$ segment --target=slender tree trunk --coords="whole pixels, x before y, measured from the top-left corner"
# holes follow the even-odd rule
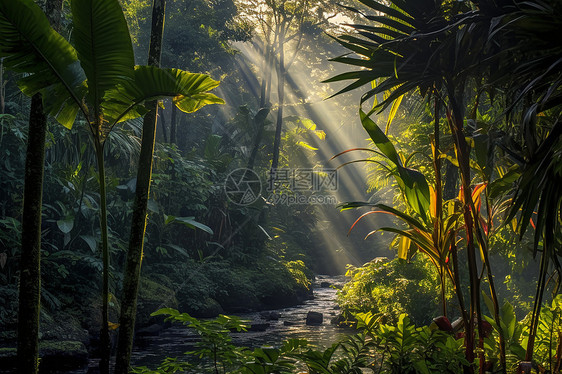
[[[185,129],[188,127],[189,123],[186,123],[186,117],[182,115],[181,115],[178,120],[176,131],[177,134],[176,137],[177,144],[179,149],[185,150],[187,146],[188,142],[188,136],[189,132]],[[177,136],[181,134],[181,136]]]
[[[37,373],[38,367],[38,343],[41,283],[40,274],[41,224],[42,190],[44,171],[45,149],[45,141],[47,122],[43,109],[41,94],[37,94],[32,97],[31,109],[29,119],[28,145],[26,155],[26,162],[24,188],[24,200],[22,226],[22,247],[20,265],[20,275],[17,352],[18,356],[18,368],[20,374],[30,374]]]
[[[433,146],[433,163],[435,175],[435,193],[436,207],[433,234],[433,244],[435,248],[440,248],[440,243],[439,242],[443,228],[442,219],[443,221],[442,212],[441,166],[441,159],[439,158],[440,140],[439,119],[440,121],[440,102],[435,88],[434,91],[434,123]],[[441,288],[442,310],[443,316],[447,317],[446,288],[446,273],[445,266],[441,265],[440,275],[441,279]]]
[[[278,82],[278,107],[275,136],[273,148],[273,155],[271,167],[273,178],[275,171],[278,167],[280,154],[280,148],[283,118],[284,92],[285,75],[284,56],[284,35],[285,37],[284,23],[280,27],[280,32],[278,42],[279,54],[279,58],[277,74]]]
[[[474,224],[470,206],[472,200],[471,191],[471,176],[469,162],[469,147],[466,141],[463,129],[463,118],[462,111],[454,95],[454,90],[449,89],[449,98],[453,112],[448,114],[451,130],[453,134],[461,178],[463,195],[465,201],[463,214],[465,222],[465,229],[466,235],[470,290],[470,303],[469,324],[465,326],[466,332],[466,348],[467,360],[472,363],[474,360],[474,354],[475,332],[473,325],[473,318],[476,317],[478,329],[480,333],[479,346],[481,345],[483,339],[481,318],[480,301],[480,282],[477,265],[476,256],[476,251],[473,226]],[[481,361],[480,370],[482,370],[484,363]],[[483,349],[480,358],[483,362]]]
[[[533,311],[530,325],[529,336],[526,353],[525,360],[531,362],[532,360],[536,335],[537,328],[539,323],[540,313],[542,305],[542,301],[544,292],[544,288],[546,281],[546,277],[548,266],[548,255],[547,248],[543,245],[543,251],[541,255],[541,261],[540,265],[539,276],[535,298]]]
[[[451,254],[453,269],[454,285],[454,290],[456,293],[463,322],[466,332],[466,327],[470,322],[464,301],[464,296],[461,287],[459,262],[458,261],[458,250],[455,242],[452,242]]]
[[[270,99],[269,95],[270,91],[269,88],[271,85],[271,67],[273,63],[274,55],[272,51],[273,47],[266,39],[266,48],[264,60],[264,69],[263,67],[264,75],[261,83],[260,94],[260,110],[266,110],[269,114],[270,102],[269,104]],[[247,168],[253,170],[258,151],[263,137],[267,115],[262,116],[256,116],[255,123],[257,130],[252,149],[248,161]]]
[[[445,170],[445,178],[443,188],[443,199],[448,200],[454,199],[458,193],[457,183],[458,179],[458,168],[449,162],[450,163],[446,163]]]
[[[177,108],[172,101],[171,113],[170,134],[170,143],[175,144],[177,144],[177,139],[176,141],[177,135]]]
[[[4,114],[5,110],[5,92],[4,73],[3,62],[3,58],[0,58],[0,114]]]
[[[157,114],[157,122],[159,117],[160,121],[160,123],[162,130],[163,141],[166,143],[168,143],[168,138],[167,134],[166,129],[165,119],[163,111],[159,114]]]
[[[156,130],[158,106],[157,101],[146,104],[152,110],[144,117],[143,126],[143,131],[137,176],[136,190],[129,245],[126,262],[123,286],[123,291],[121,307],[120,325],[115,374],[125,374],[129,372],[130,360],[133,342],[138,292],[142,258],[144,238],[146,226],[147,204],[149,195]],[[162,46],[162,38],[164,26],[165,6],[165,0],[153,0],[152,24],[148,64],[154,66],[159,66]]]
[[[41,94],[37,94],[32,97],[29,118],[28,141],[27,145],[24,181],[24,197],[22,223],[22,243],[20,265],[17,356],[18,362],[18,373],[23,374],[34,374],[38,372],[38,342],[40,311],[41,283],[40,268],[41,233],[42,193],[44,174],[45,150],[45,142],[47,127],[47,118],[43,109]],[[46,4],[47,14],[53,27],[58,30],[62,0],[49,0]],[[0,112],[4,113],[4,97],[3,66],[0,66]]]
[[[100,361],[99,366],[101,374],[109,374],[110,349],[109,322],[108,316],[109,312],[109,256],[108,231],[107,208],[106,185],[104,157],[104,144],[96,137],[94,144],[97,161],[100,190],[100,225],[102,242],[101,244],[103,268],[102,281],[102,322],[100,332]]]

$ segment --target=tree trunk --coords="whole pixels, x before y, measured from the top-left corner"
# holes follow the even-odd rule
[[[109,322],[108,318],[109,310],[109,256],[107,208],[107,200],[104,155],[104,145],[99,138],[94,138],[94,144],[97,161],[99,182],[100,184],[100,225],[102,244],[101,242],[103,268],[102,281],[102,322],[100,332],[100,361],[99,366],[101,374],[109,374],[110,349]]]
[[[261,83],[260,92],[260,110],[266,109],[269,114],[269,107],[270,107],[267,87],[270,85],[271,75],[271,62],[273,53],[272,52],[272,47],[268,43],[266,46],[266,51],[264,59],[264,75]],[[262,140],[267,116],[260,116],[256,115],[254,119],[257,130],[252,149],[248,161],[247,168],[253,170],[258,151]]]
[[[436,208],[433,235],[433,244],[436,249],[440,247],[439,241],[441,236],[441,232],[443,228],[442,202],[441,163],[441,159],[439,158],[440,146],[440,111],[439,111],[441,103],[436,91],[434,88],[434,113],[433,156],[433,162],[435,177],[435,192]],[[444,266],[440,264],[441,288],[442,315],[446,317],[447,315],[446,290],[446,271]]]
[[[4,114],[5,110],[5,92],[4,73],[3,62],[3,58],[0,58],[0,114]]]
[[[168,143],[168,138],[167,134],[166,129],[165,119],[163,111],[159,114],[157,114],[157,121],[158,123],[158,118],[160,119],[160,123],[162,130],[162,134],[164,143]]]
[[[446,201],[453,199],[457,196],[458,192],[457,184],[458,178],[458,168],[454,165],[452,163],[448,162],[445,167],[445,177],[443,189],[443,197]]]
[[[152,110],[144,117],[142,141],[138,167],[136,188],[130,237],[123,284],[119,333],[115,374],[125,374],[129,373],[136,315],[137,300],[141,267],[145,231],[146,227],[147,205],[149,194],[152,171],[152,165],[156,131],[156,121],[158,109],[158,102],[151,102],[146,105]],[[148,65],[159,66],[161,53],[165,11],[165,0],[153,0],[152,26],[148,60]]]
[[[279,59],[277,72],[278,84],[278,107],[275,136],[273,148],[273,155],[271,167],[272,172],[271,176],[273,179],[275,171],[278,167],[280,154],[280,148],[283,118],[284,92],[285,73],[284,58],[284,36],[285,32],[283,23],[280,28],[280,32],[278,41],[279,55]]]
[[[29,118],[29,124],[24,183],[24,197],[22,223],[22,243],[20,265],[19,303],[18,316],[18,338],[17,345],[18,373],[23,374],[34,374],[38,372],[38,342],[40,311],[41,279],[40,272],[41,228],[42,198],[42,189],[44,176],[45,144],[47,125],[47,118],[43,111],[42,98],[40,94],[32,96]],[[53,27],[58,30],[62,0],[50,0],[46,2],[47,14]],[[4,84],[0,77],[0,111],[4,113]],[[4,70],[0,67],[0,76]]]
[[[175,144],[177,144],[177,108],[172,101],[171,113],[170,134],[170,143]]]
[[[45,147],[45,141],[47,121],[43,110],[41,94],[35,94],[32,99],[29,121],[28,146],[27,145],[24,191],[24,200],[22,224],[22,247],[20,265],[20,278],[18,324],[18,340],[17,344],[18,366],[19,374],[30,374],[37,373],[38,367],[38,343],[41,281],[40,274],[41,224],[42,190],[44,171]]]
[[[461,179],[461,183],[464,200],[463,214],[465,223],[470,290],[470,303],[469,322],[465,329],[466,358],[471,364],[474,360],[474,354],[475,332],[473,325],[474,317],[476,317],[478,331],[480,332],[479,346],[481,346],[483,341],[481,312],[480,307],[480,280],[478,272],[476,257],[476,250],[474,236],[474,223],[470,205],[472,201],[471,190],[471,175],[469,163],[469,156],[470,148],[466,141],[463,128],[463,114],[460,104],[461,100],[457,100],[454,89],[449,86],[449,98],[452,108],[452,112],[447,113],[451,131],[453,135]],[[484,362],[483,351],[479,353],[480,361],[480,371],[482,371]]]

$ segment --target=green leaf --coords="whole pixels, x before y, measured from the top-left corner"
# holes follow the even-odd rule
[[[151,199],[150,198],[147,202],[147,210],[153,213],[159,213],[160,209],[159,205],[158,204],[155,200]]]
[[[340,204],[336,207],[340,209],[340,211],[341,211],[363,207],[372,207],[377,205],[375,203],[363,202],[359,201],[355,201],[353,202],[347,202]]]
[[[124,15],[118,0],[71,0],[71,4],[73,19],[73,38],[80,62],[88,79],[88,101],[95,110],[99,109],[106,91],[113,88],[120,82],[124,80],[131,80],[133,75],[134,57],[130,35]]]
[[[74,219],[73,217],[62,220],[58,220],[57,223],[58,228],[65,234],[66,234],[70,233],[74,226]]]
[[[315,151],[319,149],[317,148],[312,146],[306,142],[304,141],[297,141],[296,144],[306,149]]]
[[[168,216],[167,220],[165,221],[181,223],[182,224],[193,229],[197,228],[206,232],[212,235],[213,235],[213,230],[209,227],[199,222],[195,221],[194,217],[178,217]],[[173,217],[173,220],[170,221],[170,217]]]
[[[501,178],[498,178],[491,182],[489,186],[489,195],[492,200],[510,191],[514,188],[514,183],[518,180],[521,175],[521,173],[518,166],[510,168]]]
[[[95,252],[97,247],[97,239],[92,236],[80,235],[80,239],[81,237],[86,243],[92,252]]]
[[[505,324],[504,334],[509,338],[513,336],[517,322],[517,319],[513,307],[510,303],[507,302],[501,307],[500,312],[500,318],[503,326]]]
[[[158,310],[152,313],[151,312],[151,316],[155,316],[164,314],[172,316],[177,316],[181,313],[178,312],[178,310],[171,308],[162,308]]]
[[[46,111],[53,116],[67,128],[71,128],[85,93],[85,76],[78,62],[76,51],[65,39],[51,28],[48,19],[33,0],[20,0],[16,1],[0,1],[0,57],[4,57],[4,64],[6,68],[21,73],[29,74],[18,82],[19,87],[25,94],[30,96],[44,90],[43,98]]]
[[[410,16],[395,9],[386,6],[380,3],[373,0],[359,0],[360,2],[373,9],[380,12],[384,12],[387,15],[408,23],[410,23],[414,20]]]
[[[429,186],[423,174],[415,170],[406,168],[399,168],[400,177],[404,184],[403,189],[408,203],[414,210],[417,213],[421,216],[424,221],[426,221],[428,216],[427,214],[430,204],[430,195]]]
[[[402,164],[397,152],[394,146],[390,141],[386,135],[380,129],[375,122],[371,120],[367,114],[360,108],[360,116],[362,124],[365,129],[371,138],[373,142],[386,157],[397,166],[401,166]]]
[[[191,73],[177,69],[162,69],[151,66],[136,66],[134,72],[134,79],[130,81],[125,81],[107,92],[102,105],[105,117],[111,124],[136,117],[140,114],[132,110],[144,101],[161,99],[167,97],[172,97],[175,104],[180,110],[190,113],[195,111],[206,105],[213,104],[224,104],[224,101],[213,94],[206,92],[218,86],[219,82],[203,74]]]
[[[394,100],[389,113],[385,130],[386,135],[387,134],[389,130],[390,126],[392,122],[395,117],[404,95],[400,95],[396,100]]]

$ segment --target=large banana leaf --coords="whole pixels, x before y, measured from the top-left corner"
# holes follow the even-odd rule
[[[95,110],[99,109],[106,91],[114,87],[123,80],[132,80],[134,65],[134,55],[128,27],[118,0],[71,0],[74,29],[73,35],[75,47],[82,66],[88,79],[88,101],[91,108]],[[93,113],[97,116],[101,113]]]
[[[186,72],[178,69],[162,69],[150,66],[136,66],[134,71],[133,80],[123,82],[116,87],[107,91],[102,104],[103,113],[107,121],[111,124],[138,116],[140,112],[139,105],[145,101],[159,99],[166,97],[173,97],[174,104],[181,110],[188,113],[193,112],[206,105],[213,104],[221,104],[225,102],[213,94],[206,92],[218,86],[219,82],[212,79],[206,75]]]
[[[77,54],[74,48],[61,36],[51,28],[48,19],[33,0],[20,0],[16,1],[0,1],[0,57],[4,57],[4,63],[9,70],[30,74],[18,82],[19,87],[27,95],[32,95],[40,91],[44,91],[43,99],[46,108],[49,113],[57,118],[60,123],[69,128],[72,126],[85,92],[84,82],[85,76],[77,60]]]

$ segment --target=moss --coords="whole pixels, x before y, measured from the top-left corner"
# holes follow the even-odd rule
[[[78,341],[43,341],[39,343],[39,347],[40,351],[59,351],[63,352],[70,351],[86,351],[84,344]]]
[[[74,370],[86,366],[88,362],[88,353],[84,344],[78,341],[70,341],[44,341],[39,343],[39,357],[41,357],[40,370],[46,372],[52,372],[61,370]]]
[[[81,325],[78,319],[68,313],[62,312],[57,312],[52,315],[48,313],[42,313],[40,329],[40,341],[78,341],[88,345],[89,343],[89,337],[88,333]]]
[[[0,348],[0,358],[4,358],[11,357],[15,356],[17,352],[17,348],[7,347],[5,348]]]
[[[178,308],[178,303],[175,294],[173,290],[153,280],[143,277],[140,281],[139,293],[137,307],[137,315],[136,319],[137,325],[144,326],[149,322],[150,314],[165,305],[167,307]]]

